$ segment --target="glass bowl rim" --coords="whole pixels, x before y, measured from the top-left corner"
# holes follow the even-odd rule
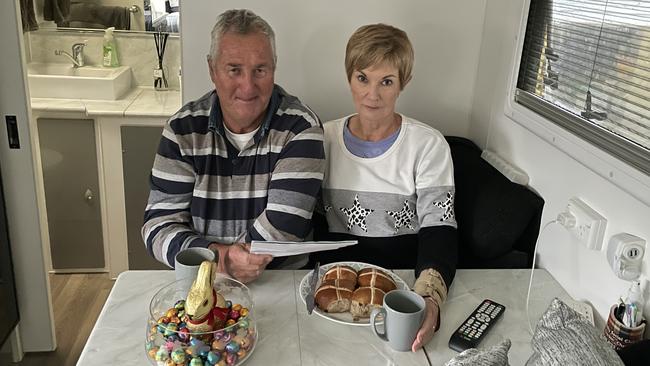
[[[162,285],[154,294],[149,302],[148,311],[150,320],[158,326],[163,324],[158,323],[158,319],[152,314],[152,309],[154,301],[162,291],[183,282],[193,282],[194,280],[190,278],[183,278],[185,279],[176,280]],[[251,292],[250,288],[243,283],[227,275],[221,273],[217,273],[212,285],[212,289],[219,278],[229,280],[234,282],[243,288],[249,295],[251,299],[251,306],[246,308],[249,310],[249,314],[252,312],[253,306]],[[191,336],[199,336],[216,333],[222,331],[227,331],[237,326],[244,320],[251,321],[249,315],[243,317],[242,317],[235,323],[222,328],[204,332],[188,332],[187,334]],[[163,330],[179,334],[179,329],[171,330],[166,327],[167,323],[163,325]],[[176,300],[177,302],[181,300]]]

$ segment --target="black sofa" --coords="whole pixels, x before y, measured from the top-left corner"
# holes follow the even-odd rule
[[[458,268],[525,268],[531,266],[535,243],[538,237],[544,201],[541,197],[527,187],[512,182],[480,157],[481,151],[471,140],[460,137],[447,136],[447,141],[450,147],[454,166],[454,174],[456,189],[455,212],[458,225],[459,247],[459,259]]]

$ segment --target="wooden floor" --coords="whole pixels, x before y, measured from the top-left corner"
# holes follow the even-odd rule
[[[13,365],[28,366],[75,366],[81,352],[113,285],[114,281],[109,279],[108,274],[51,274],[50,281],[57,341],[58,346],[56,352],[28,353],[21,363]]]

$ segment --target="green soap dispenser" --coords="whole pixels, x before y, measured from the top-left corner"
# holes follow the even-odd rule
[[[108,27],[105,31],[103,42],[103,67],[118,67],[119,65],[116,45],[115,40],[113,35],[114,27]]]

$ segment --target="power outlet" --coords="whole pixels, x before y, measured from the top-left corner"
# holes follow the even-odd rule
[[[638,279],[642,271],[643,258],[646,244],[645,240],[637,236],[626,233],[620,233],[610,237],[607,253],[608,261],[614,272],[620,278],[626,280],[634,280]]]
[[[604,235],[607,222],[605,218],[581,200],[578,198],[574,197],[568,200],[567,213],[571,215],[574,219],[576,223],[566,228],[582,243],[589,249],[596,250],[601,250]]]

